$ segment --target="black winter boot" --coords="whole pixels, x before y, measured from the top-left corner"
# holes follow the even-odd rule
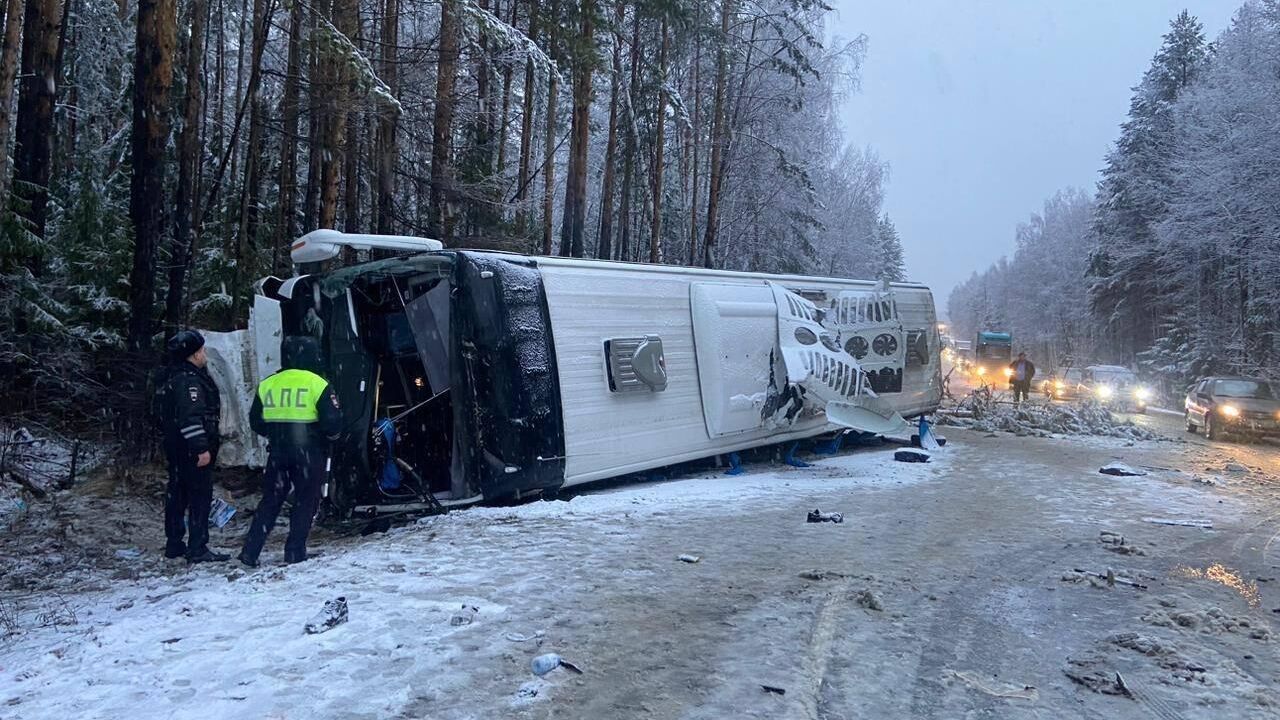
[[[187,560],[188,564],[192,564],[208,562],[224,562],[230,559],[229,554],[217,553],[206,548],[203,552],[192,555],[188,555]]]

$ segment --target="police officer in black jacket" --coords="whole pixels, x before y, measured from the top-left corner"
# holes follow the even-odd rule
[[[170,339],[167,346],[171,368],[162,387],[161,412],[165,451],[168,463],[168,479],[165,508],[166,558],[186,557],[189,563],[227,561],[229,556],[208,549],[210,508],[212,500],[212,471],[220,443],[219,427],[220,399],[217,387],[206,369],[205,339],[195,330],[184,330]]]
[[[290,336],[282,344],[282,369],[259,384],[250,412],[252,430],[268,439],[269,451],[263,482],[263,497],[255,513],[239,559],[246,566],[257,568],[261,551],[290,490],[294,493],[284,557],[287,564],[307,560],[306,541],[320,501],[322,487],[328,468],[330,443],[338,437],[342,427],[342,417],[337,396],[331,384],[320,375],[321,363],[319,344],[311,337]]]

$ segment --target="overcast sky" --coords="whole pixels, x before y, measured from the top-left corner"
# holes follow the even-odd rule
[[[891,167],[885,205],[903,238],[909,278],[931,284],[942,314],[950,288],[1013,250],[1016,225],[1041,208],[1044,200],[1062,187],[1094,187],[1105,155],[1126,114],[1131,93],[1158,48],[1170,20],[1184,7],[1200,18],[1210,41],[1227,25],[1239,2],[1230,0],[835,0],[837,15],[832,32],[848,38],[864,32],[870,40],[860,90],[843,111],[848,141],[872,146]]]

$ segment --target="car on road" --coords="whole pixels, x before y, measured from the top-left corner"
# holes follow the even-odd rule
[[[1280,437],[1280,400],[1274,386],[1265,379],[1244,377],[1208,377],[1197,382],[1189,389],[1185,401],[1185,418],[1188,432],[1201,431],[1208,439],[1215,439],[1225,434]]]
[[[1126,367],[1109,365],[1093,365],[1085,368],[1083,372],[1083,380],[1080,386],[1080,397],[1090,398],[1107,407],[1124,412],[1144,413],[1152,396],[1151,390],[1141,384],[1136,373]]]
[[[1066,367],[1050,372],[1049,376],[1041,383],[1041,389],[1050,400],[1075,400],[1080,398],[1083,388],[1083,370],[1079,368]]]

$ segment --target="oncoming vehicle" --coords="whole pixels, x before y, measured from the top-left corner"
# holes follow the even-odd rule
[[[1079,399],[1082,395],[1083,379],[1083,371],[1079,368],[1067,367],[1051,373],[1048,379],[1044,380],[1041,386],[1042,390],[1049,399],[1066,401]]]
[[[1188,432],[1202,431],[1207,438],[1216,439],[1224,434],[1231,433],[1255,436],[1280,436],[1280,401],[1273,386],[1265,379],[1241,377],[1208,377],[1191,386],[1185,400],[1186,425]]]
[[[851,428],[878,434],[905,426],[905,419],[935,411],[941,400],[940,346],[932,295],[925,285],[726,271],[450,249],[433,240],[320,231],[305,235],[293,244],[292,259],[304,271],[348,248],[400,251],[400,255],[332,270],[259,281],[247,332],[210,334],[213,373],[223,390],[227,455],[252,466],[255,440],[244,419],[258,379],[278,370],[282,338],[306,334],[318,340],[347,425],[323,491],[327,508],[339,517],[439,510],[443,506],[552,494],[571,486]]]
[[[1002,378],[1007,381],[1013,373],[1008,367],[1012,360],[1012,333],[997,331],[983,331],[978,333],[974,348],[974,372],[983,382],[992,382],[996,379]]]
[[[1150,389],[1140,384],[1136,373],[1122,366],[1102,365],[1085,367],[1081,387],[1083,397],[1090,397],[1101,404],[1122,411],[1144,413],[1152,396]]]

